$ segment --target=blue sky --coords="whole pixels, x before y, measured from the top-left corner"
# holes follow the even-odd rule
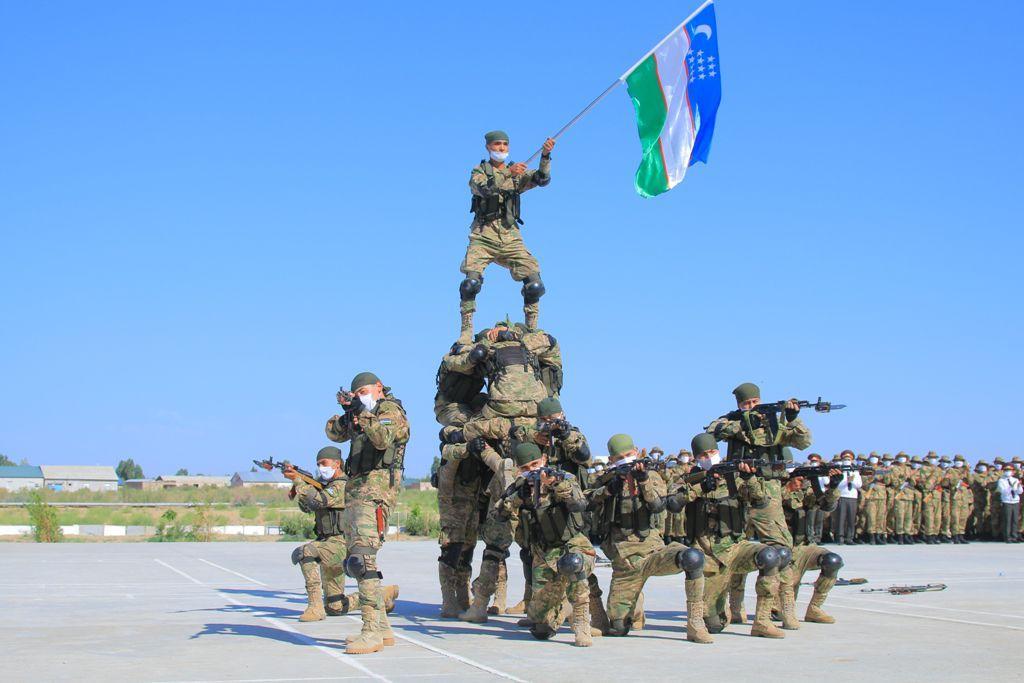
[[[468,230],[468,171],[482,156],[482,132],[500,126],[511,133],[513,159],[529,153],[696,7],[696,3],[521,3],[512,5],[383,3],[351,9],[351,3],[6,3],[0,6],[0,187],[0,321],[0,452],[36,463],[112,463],[131,456],[152,476],[177,469],[228,474],[267,454],[307,463],[322,444],[337,388],[363,369],[375,369],[405,402],[413,425],[407,472],[424,473],[437,449],[432,404],[436,363],[458,333],[458,270]],[[1024,102],[1019,88],[1024,10],[1017,3],[757,3],[722,0],[717,6],[724,95],[708,166],[697,165],[680,187],[652,201],[635,195],[631,178],[641,154],[626,90],[614,93],[562,139],[554,154],[552,185],[524,197],[525,240],[540,260],[547,289],[540,321],[562,343],[566,373],[564,406],[599,450],[615,431],[674,450],[732,404],[730,390],[743,380],[759,382],[767,399],[824,397],[851,407],[809,420],[817,450],[939,451],[987,458],[1024,452],[1015,403],[1022,378],[1019,273]],[[520,313],[519,287],[493,265],[481,296],[478,323]]]

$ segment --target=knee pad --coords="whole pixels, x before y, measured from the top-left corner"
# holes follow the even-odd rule
[[[316,550],[311,544],[307,543],[294,549],[291,555],[292,564],[319,563],[319,556]]]
[[[522,293],[525,303],[530,304],[537,303],[545,293],[546,289],[538,272],[527,277],[522,288]]]
[[[466,278],[459,285],[460,297],[462,301],[470,301],[475,300],[476,296],[482,289],[483,278],[480,273],[472,272],[466,274]]]
[[[462,549],[462,544],[458,543],[449,543],[441,548],[441,553],[438,559],[439,562],[453,569],[457,570]]]
[[[828,578],[837,578],[840,569],[845,565],[841,556],[833,552],[827,552],[820,556],[818,560],[818,565],[822,574]]]
[[[777,549],[771,546],[765,546],[758,551],[755,556],[755,564],[762,574],[778,568],[781,560]]]
[[[703,568],[705,561],[705,556],[701,551],[695,548],[688,548],[677,553],[675,560],[678,567],[684,571],[687,579],[696,579],[703,575]]]
[[[499,564],[509,557],[510,553],[508,549],[493,545],[487,545],[483,553],[483,560],[486,561],[490,560]]]
[[[303,546],[298,546],[292,551],[291,556],[291,560],[294,566],[295,565],[299,564],[303,558]]]
[[[631,620],[627,618],[625,619],[617,619],[609,621],[608,635],[613,636],[626,636],[630,630],[631,624]]]
[[[539,640],[548,640],[553,636],[555,632],[551,627],[544,623],[536,623],[530,626],[530,632],[533,637]]]
[[[776,550],[779,556],[779,569],[785,569],[792,562],[793,558],[792,550],[787,547],[776,547]]]
[[[458,568],[461,570],[472,570],[472,560],[475,549],[475,545],[463,544],[462,545],[461,553],[458,559]]]
[[[584,563],[583,556],[579,553],[573,552],[569,552],[562,555],[557,562],[557,570],[560,575],[579,580],[583,578]]]
[[[346,559],[344,567],[346,575],[358,581],[360,580],[377,579],[383,578],[381,573],[377,570],[375,554],[369,553],[365,554],[357,552],[357,549],[352,549],[350,554]]]

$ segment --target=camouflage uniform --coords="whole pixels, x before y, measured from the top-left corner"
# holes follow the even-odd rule
[[[681,543],[688,545],[691,538],[687,528],[685,508],[681,508],[678,512],[666,511],[665,516],[666,521],[663,530],[663,537],[666,543]],[[690,462],[683,463],[679,458],[683,455],[681,451],[679,456],[672,456],[666,460],[666,466],[661,474],[666,484],[667,490],[675,490],[680,482],[691,470],[693,466]]]
[[[794,540],[794,545],[801,545],[807,543],[806,528],[806,514],[805,503],[811,486],[807,483],[791,482],[784,486],[782,492],[782,502],[789,528]]]
[[[963,544],[968,543],[966,535],[969,522],[973,514],[974,500],[972,485],[973,476],[966,467],[966,461],[960,454],[954,457],[955,466],[949,472],[949,477],[951,496],[951,532],[954,543]]]
[[[861,493],[865,518],[864,525],[864,532],[867,536],[869,543],[876,545],[885,543],[885,537],[887,533],[887,516],[886,511],[887,489],[883,475],[878,473],[864,474],[863,481],[863,487]]]
[[[887,489],[894,492],[894,532],[898,544],[910,544],[913,532],[914,486],[913,482],[914,471],[909,464],[896,462],[885,476]]]
[[[329,439],[336,442],[351,441],[350,453],[345,463],[345,472],[349,477],[345,490],[346,507],[344,516],[345,536],[348,543],[347,573],[357,580],[363,627],[359,639],[349,644],[349,652],[377,651],[383,643],[394,642],[389,622],[386,615],[376,555],[384,542],[390,514],[400,491],[405,449],[410,435],[409,424],[401,404],[385,386],[385,394],[372,409],[358,412],[359,425],[355,427],[343,417],[335,415],[328,420],[325,430]]]
[[[929,463],[924,465],[916,474],[916,484],[918,489],[922,494],[922,530],[928,544],[938,543],[938,535],[941,528],[941,482],[944,472],[937,466]]]
[[[345,507],[345,477],[340,474],[325,484],[322,490],[299,480],[292,487],[292,495],[303,512],[313,514],[316,539],[296,548],[292,555],[293,562],[299,565],[304,578],[308,599],[308,606],[299,621],[314,621],[323,619],[326,614],[339,615],[347,613],[350,604],[344,593],[345,576],[344,567],[347,554],[342,517]]]
[[[990,486],[994,481],[990,467],[986,461],[977,461],[975,470],[970,481],[973,497],[973,513],[971,523],[971,538],[982,539],[990,538],[990,527],[991,503]]]
[[[703,554],[678,542],[666,544],[661,533],[661,517],[666,505],[667,487],[663,478],[656,472],[633,472],[624,475],[608,473],[596,482],[598,486],[586,492],[594,513],[595,533],[602,539],[601,548],[612,564],[613,572],[607,599],[608,633],[615,636],[626,636],[632,626],[638,599],[649,577],[674,575],[685,572],[684,588],[687,606],[687,638],[693,642],[712,643],[703,619],[704,595]],[[681,510],[682,504],[675,506],[676,511]]]
[[[472,318],[476,307],[475,298],[483,283],[483,274],[488,265],[496,263],[509,269],[513,279],[524,284],[522,292],[524,299],[524,320],[528,328],[536,328],[539,310],[539,300],[545,291],[540,275],[540,265],[522,241],[519,226],[521,220],[518,215],[519,195],[536,187],[544,187],[550,183],[550,155],[542,155],[538,170],[529,170],[517,177],[512,176],[509,162],[502,168],[497,168],[488,160],[484,160],[472,170],[469,185],[474,200],[473,206],[479,208],[488,202],[494,203],[494,213],[477,210],[470,228],[469,241],[465,257],[459,269],[466,277],[460,286],[462,338],[467,341],[472,334]]]

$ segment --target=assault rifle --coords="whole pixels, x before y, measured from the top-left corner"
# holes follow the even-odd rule
[[[637,470],[639,465],[643,465],[645,470],[651,472],[664,471],[667,467],[667,463],[645,456],[629,462],[606,465],[592,486],[597,487],[605,485],[615,478],[627,476]]]
[[[797,404],[799,408],[813,408],[815,412],[826,413],[845,408],[846,404],[834,404],[830,402],[822,400],[820,395],[815,403],[805,400],[797,400]],[[773,414],[785,411],[788,401],[778,401],[776,402],[762,402],[749,411],[765,414]]]
[[[830,473],[837,470],[843,473],[856,472],[867,475],[874,474],[877,470],[873,465],[865,465],[838,463],[823,463],[819,465],[806,464],[795,467],[789,474],[790,480],[800,477],[807,478],[811,483],[812,487],[817,494],[824,494],[819,478],[830,477]]]
[[[542,484],[541,479],[543,474],[555,479],[556,483],[565,480],[570,480],[574,479],[573,475],[557,468],[545,466],[520,474],[516,482],[510,485],[506,491],[502,494],[502,499],[507,498],[518,493],[523,485],[518,479],[523,479],[531,488],[531,494],[535,508],[540,505],[540,501]]]
[[[354,431],[358,431],[359,427],[355,424],[354,419],[361,410],[361,403],[357,395],[353,392],[344,389],[344,387],[340,387],[337,396],[337,403],[343,407],[342,423]]]
[[[851,579],[837,578],[836,581],[835,586],[862,585],[868,583],[867,578],[855,578]],[[810,586],[814,586],[816,582],[803,582],[799,585]]]
[[[891,586],[887,588],[869,589],[861,589],[860,592],[868,593],[877,592],[887,592],[893,595],[906,595],[914,593],[931,592],[936,592],[946,590],[947,584],[928,584],[923,585]]]
[[[762,459],[736,459],[722,462],[714,465],[708,470],[699,469],[688,474],[684,480],[689,484],[698,484],[711,474],[724,475],[734,475],[740,471],[739,465],[745,464],[754,468],[756,474],[766,466],[774,473],[783,474],[786,469],[786,463],[781,461],[770,461]]]
[[[257,466],[268,471],[271,471],[276,468],[283,473],[286,467],[294,471],[298,475],[299,480],[314,487],[318,490],[322,490],[324,486],[314,475],[305,470],[295,467],[286,461],[274,461],[271,456],[263,460],[253,460],[253,463]]]
[[[565,438],[570,432],[573,426],[566,419],[555,419],[553,420],[545,421],[541,426],[538,431],[543,434],[555,439]]]

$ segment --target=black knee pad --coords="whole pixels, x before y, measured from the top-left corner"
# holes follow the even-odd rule
[[[826,552],[818,558],[818,565],[821,570],[821,574],[829,578],[836,578],[840,570],[844,565],[841,556],[833,552]]]
[[[483,278],[481,273],[471,272],[466,274],[465,278],[459,285],[460,297],[462,301],[473,301],[482,288]]]
[[[291,556],[291,560],[294,565],[299,564],[302,560],[304,555],[303,550],[303,546],[298,546],[292,551]]]
[[[703,575],[703,568],[705,561],[705,556],[699,549],[693,548],[688,548],[678,552],[675,559],[678,567],[684,571],[687,579],[696,579]]]
[[[779,555],[779,568],[783,569],[789,566],[793,559],[793,554],[791,549],[787,547],[782,547],[780,546],[775,548]]]
[[[458,543],[450,543],[441,547],[441,552],[438,559],[440,563],[452,568],[457,570],[462,549],[462,544]]]
[[[344,567],[346,575],[357,580],[378,579],[383,578],[382,574],[377,570],[375,554],[354,552],[349,551],[352,553],[346,558]]]
[[[531,625],[529,629],[531,634],[535,638],[539,640],[548,640],[554,635],[555,631],[549,626],[543,623],[539,624],[536,623]]]
[[[492,545],[486,545],[482,556],[484,561],[492,561],[499,564],[509,557],[510,553],[508,549],[500,546]]]
[[[617,619],[609,622],[608,635],[613,636],[626,636],[629,632],[631,625],[631,620],[627,618],[628,619]]]
[[[538,272],[527,277],[522,288],[522,295],[526,304],[530,304],[537,303],[545,293],[546,289]]]
[[[764,573],[778,568],[781,560],[777,549],[771,546],[765,546],[758,551],[755,556],[755,564],[762,573]]]
[[[462,544],[462,549],[458,561],[458,568],[461,570],[472,570],[472,562],[475,549],[475,545]]]
[[[557,562],[557,570],[560,575],[572,578],[579,580],[583,578],[584,562],[583,557],[580,553],[572,552],[567,552]]]

